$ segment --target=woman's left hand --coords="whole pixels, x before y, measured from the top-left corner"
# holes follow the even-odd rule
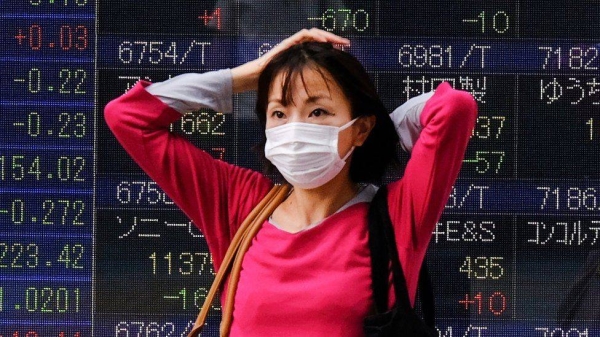
[[[276,55],[280,52],[294,45],[306,42],[312,41],[330,43],[336,45],[349,45],[350,41],[347,39],[326,31],[315,28],[304,29],[285,39],[259,58],[241,65],[231,70],[233,79],[233,92],[236,93],[251,90],[256,90],[258,83],[258,77],[268,62]]]

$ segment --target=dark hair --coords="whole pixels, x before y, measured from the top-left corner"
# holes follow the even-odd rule
[[[325,78],[325,71],[334,80],[341,89],[350,103],[352,118],[375,115],[376,123],[370,134],[362,146],[356,148],[353,153],[350,166],[350,178],[355,182],[379,182],[391,162],[397,162],[396,155],[396,150],[399,139],[392,121],[378,95],[376,89],[364,68],[356,58],[349,53],[336,49],[330,43],[310,42],[305,42],[293,46],[274,56],[261,73],[258,82],[256,113],[263,129],[266,127],[266,113],[268,102],[268,94],[274,79],[280,73],[284,74],[282,93],[282,102],[285,106],[291,101],[293,88],[292,82],[299,74],[304,82],[303,72],[307,67],[316,70]],[[265,138],[258,150],[264,159]],[[272,165],[267,160],[267,168],[273,169]]]

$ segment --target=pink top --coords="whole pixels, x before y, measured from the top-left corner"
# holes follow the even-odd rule
[[[371,296],[370,255],[368,246],[367,203],[363,202],[351,206],[329,217],[317,226],[294,234],[285,232],[266,221],[245,257],[235,302],[231,336],[303,336],[363,336],[362,323],[373,304]],[[181,137],[168,132],[168,125],[182,115],[145,90],[148,82],[141,82],[125,94],[109,103],[105,109],[105,118],[110,128],[126,150],[194,222],[205,235],[216,269],[220,264],[234,234],[245,217],[270,189],[272,182],[259,173],[216,160]],[[477,105],[468,93],[453,89],[444,82],[427,102],[420,118],[423,129],[413,149],[403,177],[388,186],[389,213],[395,230],[400,260],[404,271],[411,302],[414,306],[420,267],[434,228],[444,208],[452,186],[459,172],[465,151],[477,114]]]

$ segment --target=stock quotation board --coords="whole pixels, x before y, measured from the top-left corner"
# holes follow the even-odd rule
[[[410,98],[435,89],[442,81],[471,93],[479,105],[479,114],[460,173],[441,219],[432,234],[428,257],[436,297],[437,329],[445,337],[524,336],[557,337],[600,336],[600,3],[594,0],[548,1],[520,0],[320,1],[86,0],[4,0],[0,2],[0,42],[0,258],[0,337],[187,336],[215,275],[204,237],[159,187],[130,159],[109,131],[102,114],[105,105],[141,80],[158,82],[180,74],[230,68],[259,57],[284,38],[303,28],[317,27],[351,39],[351,46],[345,49],[363,62],[390,112]],[[261,131],[253,112],[255,94],[236,94],[233,114],[201,109],[171,124],[171,131],[182,134],[218,159],[260,171],[262,166],[254,150]],[[217,337],[220,310],[215,304],[204,334]]]

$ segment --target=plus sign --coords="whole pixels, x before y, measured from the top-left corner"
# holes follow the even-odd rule
[[[219,31],[221,28],[221,11],[219,7],[218,7],[213,10],[212,15],[208,15],[208,11],[206,9],[203,16],[199,16],[198,19],[202,19],[205,26],[207,26],[209,22],[209,21],[213,20],[212,21],[216,20],[216,27]]]
[[[473,299],[472,301],[469,297],[469,293],[468,295],[467,293],[464,300],[459,300],[458,303],[460,304],[464,304],[465,308],[465,310],[467,310],[469,309],[469,305],[475,304],[475,300]]]
[[[208,21],[212,19],[213,17],[208,15],[207,10],[205,10],[205,12],[203,16],[199,16],[198,19],[203,19],[205,27],[207,24],[208,26]]]
[[[22,45],[23,38],[24,39],[28,37],[22,34],[22,29],[19,29],[19,31],[18,35],[14,36],[18,41],[19,45]]]

